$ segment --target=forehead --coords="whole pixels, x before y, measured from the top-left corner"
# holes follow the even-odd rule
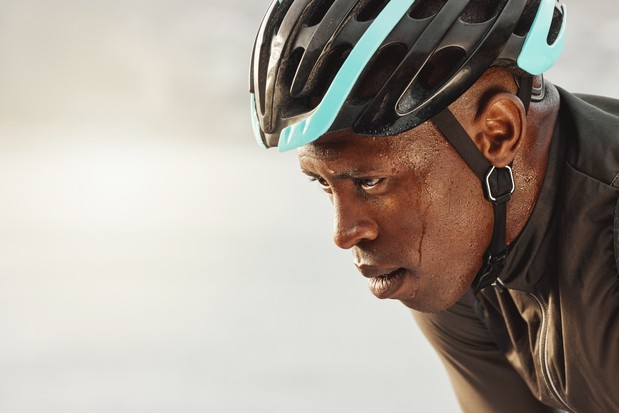
[[[425,123],[412,130],[393,136],[369,136],[356,134],[349,130],[335,132],[324,136],[317,140],[298,149],[298,153],[301,164],[313,164],[323,162],[342,162],[346,161],[353,162],[361,166],[366,165],[407,163],[408,164],[420,156],[426,157],[436,151],[436,130],[429,124]]]
[[[341,131],[336,133],[325,136],[316,141],[299,148],[298,153],[300,158],[308,158],[327,161],[336,159],[340,159],[344,155],[353,155],[370,158],[383,156],[387,153],[392,151],[395,145],[395,140],[391,137],[376,137],[360,135],[355,134],[349,131]]]

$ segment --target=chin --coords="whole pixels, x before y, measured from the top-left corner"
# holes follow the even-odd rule
[[[416,296],[410,300],[402,299],[398,300],[407,307],[414,310],[425,313],[437,313],[448,309],[460,300],[469,288],[467,285],[465,288],[452,289],[442,293],[436,294],[436,290],[432,290],[433,294],[426,295],[421,292]]]

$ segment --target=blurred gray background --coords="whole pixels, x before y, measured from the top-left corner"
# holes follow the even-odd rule
[[[440,363],[417,330],[407,310],[396,302],[375,300],[352,265],[348,251],[338,251],[331,241],[331,212],[327,198],[298,172],[295,155],[260,150],[252,138],[248,111],[247,68],[253,37],[269,1],[265,0],[55,0],[1,0],[0,5],[0,383],[0,413],[50,412],[451,412],[458,411]],[[571,90],[619,96],[619,21],[611,0],[568,1],[571,22],[567,52],[547,78]]]

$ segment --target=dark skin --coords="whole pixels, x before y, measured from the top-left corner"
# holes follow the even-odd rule
[[[334,207],[334,241],[339,247],[352,250],[354,262],[361,273],[369,279],[370,288],[377,297],[398,299],[408,307],[425,312],[441,311],[450,307],[465,293],[482,264],[482,257],[490,241],[493,224],[492,206],[484,197],[479,180],[429,120],[413,129],[393,137],[377,137],[357,136],[349,130],[335,132],[299,149],[299,159],[302,170],[318,182],[329,197]],[[450,107],[482,153],[493,166],[503,167],[513,161],[516,190],[508,205],[507,242],[512,242],[523,229],[533,209],[544,178],[551,137],[558,110],[558,95],[554,87],[548,84],[545,100],[531,105],[528,115],[516,94],[516,86],[511,74],[503,69],[494,68],[489,70],[462,96]]]

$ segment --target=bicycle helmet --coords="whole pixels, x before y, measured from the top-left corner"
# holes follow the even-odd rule
[[[459,97],[493,64],[510,65],[532,75],[540,74],[553,65],[563,49],[565,38],[565,23],[550,45],[548,40],[553,14],[565,19],[565,7],[553,0],[356,0],[274,0],[259,29],[251,62],[250,87],[255,135],[259,143],[285,151],[313,141],[328,132],[349,128],[360,135],[395,135],[412,128],[431,118]],[[486,15],[471,20],[466,14],[477,4],[486,9]],[[530,14],[533,8],[536,16],[530,27],[523,29],[519,24],[524,14]]]
[[[511,166],[499,169],[491,166],[447,107],[472,86],[490,66],[499,65],[512,70],[519,84],[518,95],[527,109],[532,91],[532,76],[541,74],[554,64],[565,46],[566,7],[555,0],[274,0],[259,29],[252,55],[250,75],[251,110],[256,140],[265,147],[278,147],[282,152],[312,142],[327,133],[349,128],[356,134],[377,136],[397,135],[431,119],[480,180],[487,200],[493,204],[494,226],[491,243],[484,257],[484,264],[473,283],[473,289],[478,290],[496,282],[508,253],[506,242],[506,205],[515,187]]]

